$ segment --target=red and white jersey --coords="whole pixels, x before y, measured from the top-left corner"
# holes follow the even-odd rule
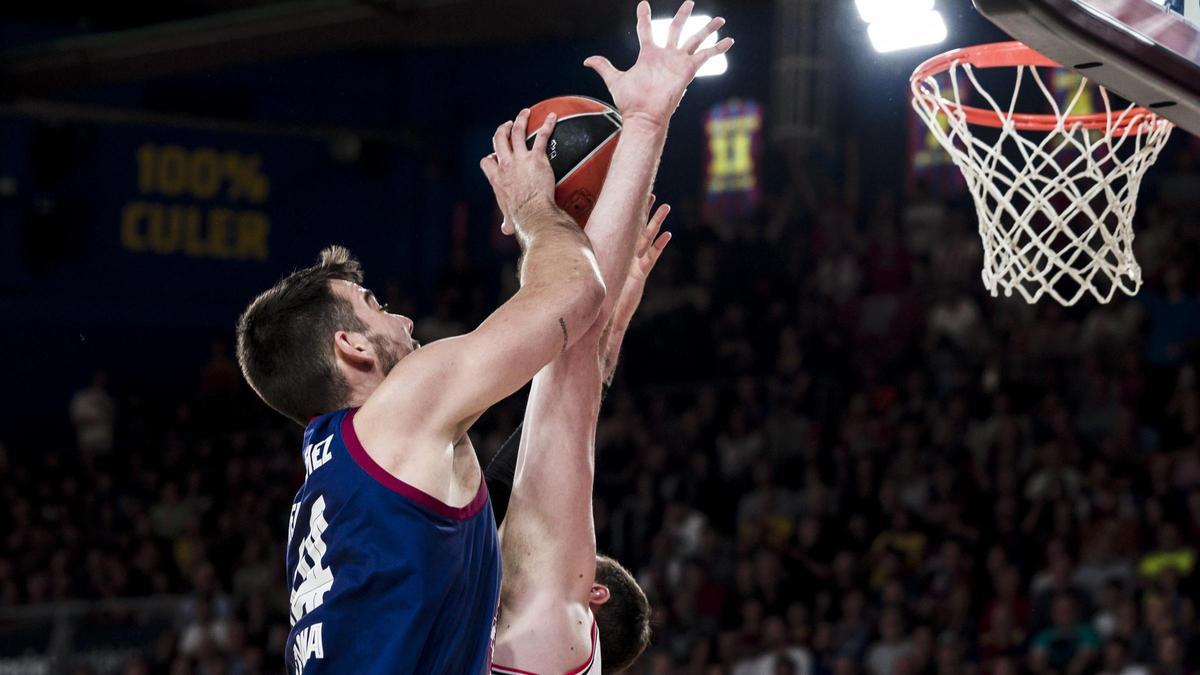
[[[601,652],[599,638],[598,627],[593,616],[592,627],[591,652],[589,658],[580,666],[568,672],[564,675],[600,675],[602,671],[601,662]],[[493,662],[491,668],[492,675],[559,675],[557,674],[541,673],[508,666],[503,666]]]

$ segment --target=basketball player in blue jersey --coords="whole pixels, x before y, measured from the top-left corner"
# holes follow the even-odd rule
[[[531,149],[526,149],[526,110],[514,121],[501,126],[493,139],[498,151],[483,163],[505,217],[505,232],[515,232],[524,252],[520,290],[472,332],[417,348],[409,318],[389,313],[362,284],[361,266],[343,248],[326,248],[316,265],[291,274],[251,303],[238,322],[238,359],[246,379],[267,404],[305,427],[302,455],[307,475],[291,509],[286,559],[292,624],[284,658],[292,675],[366,675],[370,674],[479,675],[488,670],[500,588],[500,549],[488,494],[467,430],[488,407],[524,386],[538,371],[592,328],[606,294],[588,237],[553,201],[554,179],[545,148],[555,120],[547,119]]]
[[[640,54],[630,71],[619,72],[606,60],[596,56],[585,62],[602,76],[625,123],[605,184],[587,227],[608,293],[595,323],[584,336],[534,377],[519,446],[511,495],[500,531],[505,569],[492,671],[496,675],[529,674],[547,675],[620,672],[632,664],[648,644],[650,610],[644,594],[628,571],[609,558],[597,556],[592,510],[595,435],[604,380],[611,374],[624,330],[639,302],[646,277],[670,237],[655,238],[667,211],[662,207],[646,226],[646,206],[671,117],[698,68],[709,58],[731,48],[729,38],[700,51],[702,41],[724,24],[719,17],[686,41],[680,38],[693,4],[684,2],[671,24],[665,47],[657,47],[651,39],[650,6],[644,1],[636,9]],[[636,264],[630,269],[640,234],[643,242]]]

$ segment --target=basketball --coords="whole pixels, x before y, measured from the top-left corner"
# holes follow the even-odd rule
[[[622,126],[620,115],[614,108],[599,100],[581,96],[560,96],[541,101],[530,108],[529,129],[539,129],[550,113],[555,113],[558,119],[547,148],[556,183],[555,200],[581,227],[585,225],[601,191]],[[527,137],[527,143],[531,148],[536,132]]]

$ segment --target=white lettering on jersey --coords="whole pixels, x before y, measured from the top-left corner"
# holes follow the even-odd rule
[[[313,504],[309,520],[309,532],[299,547],[297,567],[293,576],[293,588],[290,599],[292,625],[309,612],[323,604],[324,594],[329,591],[334,582],[332,570],[324,565],[323,557],[327,549],[323,536],[328,524],[324,517],[325,502],[323,496],[319,496]]]
[[[288,546],[290,547],[291,542],[294,531],[297,516],[301,503],[297,502],[292,505],[289,519],[287,539]]]
[[[323,659],[322,623],[318,622],[298,632],[293,647],[293,657],[295,665],[295,673],[302,673],[308,661],[311,658]]]
[[[333,438],[333,434],[318,443],[311,444],[305,448],[304,455],[304,461],[306,469],[306,478],[314,471],[322,466],[332,458],[332,454],[330,449]]]

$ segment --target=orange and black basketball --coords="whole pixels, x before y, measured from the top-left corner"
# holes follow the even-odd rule
[[[558,120],[546,148],[556,181],[555,200],[581,227],[585,225],[601,191],[622,126],[621,117],[615,109],[602,101],[582,96],[560,96],[541,101],[530,108],[529,129],[539,129],[548,114],[556,113]],[[526,141],[531,148],[535,134],[530,134]]]

